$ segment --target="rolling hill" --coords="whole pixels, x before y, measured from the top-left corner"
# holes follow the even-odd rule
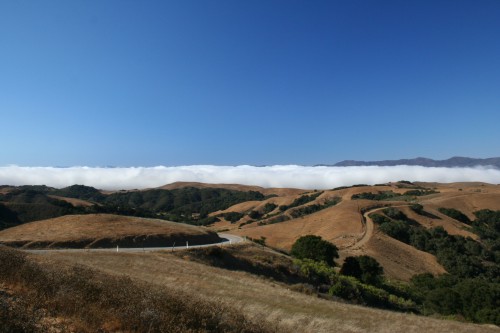
[[[443,227],[449,234],[477,238],[469,226],[439,212],[439,207],[457,208],[469,217],[474,218],[474,212],[483,209],[500,210],[500,186],[478,183],[434,184],[418,183],[411,185],[400,183],[394,183],[381,186],[361,186],[325,191],[315,200],[304,205],[320,204],[327,197],[339,197],[343,200],[336,205],[313,213],[277,223],[267,223],[270,219],[262,219],[249,223],[250,218],[245,216],[235,224],[223,221],[213,224],[215,229],[227,229],[231,232],[256,239],[264,238],[266,243],[273,247],[288,251],[295,240],[302,235],[315,234],[338,245],[342,257],[353,255],[368,254],[385,264],[387,274],[393,278],[407,280],[414,274],[426,272],[435,274],[443,272],[443,268],[428,254],[410,247],[375,230],[374,235],[361,247],[355,245],[364,235],[366,228],[361,216],[361,211],[371,207],[386,206],[401,206],[402,211],[426,228]],[[293,195],[267,199],[261,202],[251,202],[230,207],[220,213],[233,211],[241,213],[261,209],[266,203],[289,204],[301,195]],[[367,193],[391,192],[402,195],[382,200],[352,200],[352,195]],[[409,191],[413,191],[412,187],[420,187],[426,189],[433,189],[436,193],[420,196],[402,196]],[[419,215],[410,210],[409,206],[414,203],[422,204],[428,215]],[[413,262],[412,267],[408,267],[404,271],[401,262]],[[285,217],[293,208],[282,213]],[[394,262],[394,268],[389,270],[390,264]]]
[[[45,187],[2,187],[0,193],[0,220],[6,227],[0,234],[0,242],[17,247],[68,247],[79,248],[123,246],[146,247],[182,242],[188,236],[190,244],[214,241],[217,232],[226,232],[245,237],[267,247],[272,256],[254,248],[235,247],[233,253],[220,249],[197,254],[190,253],[176,256],[150,255],[143,256],[102,254],[52,254],[52,258],[85,265],[110,274],[126,274],[134,279],[150,281],[165,273],[158,265],[176,266],[183,272],[194,277],[188,279],[183,273],[172,280],[164,280],[163,286],[179,281],[182,290],[200,289],[210,297],[222,297],[227,302],[240,297],[251,299],[249,307],[241,306],[247,312],[260,317],[264,312],[275,313],[267,321],[284,315],[295,326],[299,317],[312,316],[310,320],[302,320],[304,330],[330,331],[332,323],[321,316],[299,311],[299,303],[312,301],[302,298],[294,305],[291,318],[284,314],[288,310],[275,305],[273,298],[279,303],[294,298],[282,290],[275,295],[259,282],[259,288],[274,296],[254,298],[241,284],[252,285],[244,276],[228,272],[244,270],[250,279],[273,279],[282,287],[336,301],[341,300],[369,306],[428,315],[449,315],[475,322],[500,323],[500,242],[500,186],[482,183],[457,183],[445,184],[401,181],[371,186],[363,184],[326,190],[268,189],[231,184],[176,183],[155,189],[109,192],[78,186],[58,190]],[[305,235],[316,235],[338,247],[337,268],[325,267],[321,264],[293,259],[287,256],[296,240]],[[380,283],[369,285],[343,273],[343,264],[354,258],[370,258],[382,267],[383,279]],[[32,219],[41,218],[54,211],[62,216],[29,223],[19,220],[28,215]],[[373,327],[356,321],[355,328],[360,331],[382,331],[382,326]],[[212,286],[213,279],[224,279],[224,284],[235,290],[233,295],[221,286]],[[206,279],[195,275],[209,270],[216,274]],[[317,314],[322,307],[332,310],[331,305],[318,305]],[[168,222],[172,217],[186,224]],[[403,330],[412,330],[399,322]],[[18,227],[10,226],[17,220]]]
[[[221,242],[221,240],[215,232],[189,225],[160,220],[104,214],[90,214],[86,215],[69,215],[47,220],[28,223],[0,231],[0,244],[25,248],[106,248],[119,246],[124,247],[164,247],[183,244],[187,241],[192,245]]]

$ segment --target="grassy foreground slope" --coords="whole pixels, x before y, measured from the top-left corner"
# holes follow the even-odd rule
[[[0,246],[0,333],[27,332],[39,333],[54,332],[74,333],[109,332],[260,332],[280,332],[275,326],[265,322],[253,320],[241,311],[218,300],[199,296],[197,293],[185,292],[173,286],[159,286],[139,280],[76,265],[24,253]],[[122,261],[118,256],[115,260]]]
[[[136,247],[171,246],[175,243],[178,245],[185,244],[187,240],[191,245],[213,243],[221,241],[216,233],[199,227],[162,220],[103,214],[90,214],[88,215],[69,215],[47,220],[28,223],[0,231],[0,243],[13,246],[28,248],[54,248],[58,247],[71,248],[91,248],[120,246],[125,247]]]
[[[47,263],[63,261],[68,265],[79,264],[95,270],[102,271],[111,276],[126,276],[132,280],[178,293],[190,295],[194,299],[199,297],[208,302],[219,302],[245,315],[248,320],[256,319],[278,330],[289,332],[404,332],[500,332],[500,329],[491,326],[467,324],[375,309],[321,299],[291,290],[291,286],[249,273],[235,267],[225,269],[207,265],[198,261],[187,253],[156,253],[141,254],[111,253],[57,253],[45,254],[43,258],[48,258]],[[253,249],[250,254],[251,258],[266,261],[266,254]],[[275,265],[274,261],[269,263],[270,266]]]

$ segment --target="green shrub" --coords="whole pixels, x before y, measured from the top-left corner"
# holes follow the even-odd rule
[[[438,211],[445,215],[446,215],[463,223],[470,224],[471,222],[469,218],[464,214],[458,210],[453,208],[438,208]]]
[[[299,270],[300,275],[304,277],[310,281],[316,284],[321,283],[325,284],[331,282],[336,273],[333,267],[327,264],[323,261],[317,261],[310,259],[294,259],[293,263]]]
[[[368,216],[372,219],[372,220],[374,223],[379,224],[390,222],[392,221],[387,217],[381,214],[373,213]]]
[[[291,213],[292,217],[296,218],[311,214],[316,212],[338,204],[341,200],[341,198],[339,197],[335,197],[326,201],[322,204],[314,204],[294,209]]]
[[[338,278],[336,282],[330,287],[329,292],[330,295],[339,297],[345,299],[350,300],[354,300],[360,303],[362,302],[361,292],[359,286],[359,284],[355,278]]]
[[[237,212],[227,212],[229,213],[224,213],[223,216],[225,219],[231,223],[234,223],[240,220],[244,215],[244,214]]]
[[[439,193],[438,191],[432,190],[408,190],[410,191],[406,191],[403,195],[410,196],[422,196]]]
[[[394,191],[386,191],[382,192],[379,192],[375,193],[369,192],[365,192],[357,194],[352,195],[351,198],[353,200],[359,199],[374,200],[378,201],[383,200],[395,198],[401,196],[401,194],[393,192]]]
[[[387,308],[395,310],[417,312],[417,305],[411,300],[396,296],[380,288],[374,286],[361,283],[355,277],[338,275],[334,279],[332,285],[329,290],[330,295],[335,296],[361,304],[383,308]]]
[[[253,210],[248,213],[248,216],[253,219],[259,219],[263,216],[262,215],[260,212]]]
[[[404,213],[399,210],[395,208],[390,207],[383,210],[384,214],[390,218],[395,220],[399,220],[404,221],[408,220],[408,218]]]
[[[423,211],[423,206],[419,204],[413,204],[410,206],[410,210],[411,209],[416,213],[420,215],[422,215]]]
[[[263,214],[267,214],[273,211],[277,206],[276,204],[272,203],[266,203],[263,208]]]
[[[382,282],[383,270],[382,266],[373,258],[369,256],[364,255],[362,256],[353,257],[351,256],[346,258],[345,261],[340,270],[340,274],[354,277],[366,284],[378,285]]]
[[[289,216],[285,215],[280,215],[275,217],[265,220],[267,221],[258,222],[262,225],[267,224],[272,224],[279,223],[287,221],[291,219]]]
[[[393,221],[385,223],[380,225],[379,229],[383,232],[392,237],[400,241],[408,244],[410,241],[411,228],[406,222],[400,221]]]
[[[303,195],[296,199],[289,205],[283,205],[278,208],[282,211],[285,211],[291,208],[303,205],[314,200],[324,192],[318,192],[310,195]]]
[[[307,235],[303,236],[296,240],[292,247],[291,251],[291,255],[297,258],[302,259],[310,259],[318,261],[325,261],[329,266],[335,266],[334,259],[339,257],[337,247],[333,244],[327,241],[323,240],[320,236],[312,235]]]

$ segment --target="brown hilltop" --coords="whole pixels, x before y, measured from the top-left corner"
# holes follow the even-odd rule
[[[170,190],[189,187],[202,188],[222,188],[231,190],[246,191],[256,191],[261,193],[265,195],[270,195],[274,194],[280,196],[294,195],[299,194],[305,192],[305,190],[292,188],[267,188],[256,186],[245,185],[237,184],[212,184],[196,182],[175,182],[159,187],[158,189]]]
[[[429,183],[417,183],[413,184],[393,183],[377,186],[360,186],[324,191],[322,195],[305,205],[321,204],[325,197],[337,196],[343,198],[339,204],[304,216],[273,224],[261,225],[257,222],[249,223],[250,218],[246,216],[236,223],[232,224],[223,220],[215,224],[212,229],[229,229],[228,232],[256,239],[264,238],[267,245],[288,251],[298,237],[309,234],[314,234],[334,243],[340,250],[341,260],[347,256],[366,254],[372,256],[383,265],[387,276],[401,280],[408,280],[412,275],[427,272],[434,274],[440,274],[446,272],[433,255],[419,250],[379,232],[376,225],[369,231],[362,221],[361,211],[375,209],[380,206],[395,206],[409,217],[426,228],[441,226],[450,234],[477,239],[477,235],[471,232],[469,226],[439,212],[437,208],[455,208],[467,215],[471,220],[475,218],[473,213],[482,209],[500,210],[500,186],[476,182],[474,183],[453,183],[449,184]],[[388,191],[402,194],[416,187],[431,189],[440,193],[416,197],[413,202],[393,200],[384,201],[366,200],[352,200],[351,195],[366,192],[374,193]],[[261,202],[248,202],[235,205],[223,211],[213,214],[232,212],[247,213],[252,210],[260,210],[268,201],[279,205],[288,205],[305,192],[284,194]],[[420,203],[429,215],[418,215],[408,207],[413,203]]]
[[[55,248],[59,247],[84,248],[115,247],[113,246],[131,247],[172,246],[174,242],[179,245],[189,241],[191,245],[217,242],[221,239],[212,231],[189,225],[160,220],[105,214],[91,214],[89,215],[69,215],[47,220],[28,223],[0,231],[0,243],[17,247],[32,248]]]
[[[300,236],[311,234],[318,235],[336,245],[340,250],[341,260],[348,256],[366,254],[373,257],[383,265],[388,277],[407,281],[412,275],[427,272],[438,274],[445,272],[433,255],[417,250],[378,231],[378,227],[368,218],[368,214],[389,206],[398,208],[408,217],[426,228],[442,227],[450,234],[477,239],[477,235],[471,232],[471,227],[439,212],[439,208],[454,208],[464,213],[472,220],[476,211],[483,209],[500,210],[500,186],[476,182],[443,184],[417,182],[413,184],[405,182],[388,183],[375,186],[356,186],[320,191],[313,191],[301,189],[279,189],[233,184],[208,184],[192,182],[177,182],[159,188],[169,190],[188,187],[205,188],[223,188],[242,191],[258,191],[266,195],[275,195],[261,201],[246,201],[209,215],[220,217],[220,221],[207,228],[200,228],[158,220],[108,215],[67,216],[33,223],[0,231],[0,240],[17,246],[36,247],[56,246],[87,247],[109,246],[120,244],[139,247],[143,244],[170,244],[187,235],[193,240],[197,237],[216,237],[214,231],[223,231],[256,239],[265,239],[266,245],[287,251]],[[399,197],[388,200],[352,200],[353,195],[368,192],[375,193],[392,192],[402,194],[410,190],[434,190],[438,193],[410,198]],[[294,218],[294,211],[308,206],[321,205],[334,197],[342,199],[339,204]],[[314,200],[282,212],[279,206],[288,206],[304,195],[318,195]],[[238,222],[230,223],[221,214],[236,212],[244,215]],[[411,210],[409,206],[418,202],[428,214],[420,215]],[[263,218],[255,221],[248,215],[252,211],[265,214]],[[85,201],[74,199],[60,198],[77,205],[87,205]],[[273,211],[264,211],[273,205]],[[365,220],[361,217],[364,211]]]

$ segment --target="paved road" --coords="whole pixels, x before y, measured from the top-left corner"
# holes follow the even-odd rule
[[[241,237],[234,235],[222,233],[218,233],[219,237],[223,239],[223,241],[218,243],[207,244],[199,245],[190,245],[185,243],[181,245],[173,247],[163,247],[129,248],[106,248],[84,249],[46,249],[40,250],[28,249],[24,250],[27,252],[34,253],[61,252],[127,252],[141,252],[164,251],[166,250],[171,251],[187,250],[186,249],[207,247],[216,246],[220,246],[241,243],[246,241]]]

